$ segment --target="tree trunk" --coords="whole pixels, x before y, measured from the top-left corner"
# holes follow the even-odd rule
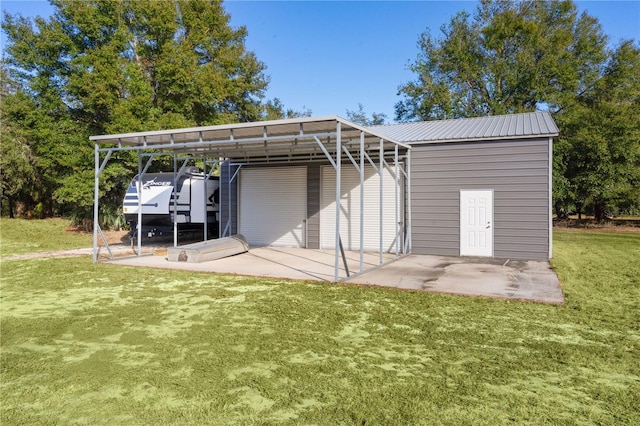
[[[600,223],[604,221],[605,217],[605,207],[603,203],[596,202],[594,205],[594,218],[597,223]]]
[[[560,203],[556,203],[554,207],[555,207],[555,210],[557,219],[567,219],[568,217],[567,213],[564,209],[562,205]]]

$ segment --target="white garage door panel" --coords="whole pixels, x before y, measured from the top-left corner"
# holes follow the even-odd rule
[[[307,174],[306,167],[279,167],[275,168],[253,168],[242,169],[240,173],[239,198],[239,233],[243,234],[250,245],[259,246],[305,247],[305,225],[307,201]]]
[[[343,246],[347,250],[360,250],[360,180],[359,173],[352,167],[347,166],[342,169],[341,190],[341,207],[340,234]],[[380,246],[380,195],[379,174],[369,165],[365,170],[364,197],[364,236],[363,243],[365,251],[378,251]],[[395,251],[396,223],[396,208],[398,208],[398,221],[402,221],[403,215],[403,203],[402,180],[400,180],[398,192],[399,201],[396,205],[395,178],[386,168],[383,174],[383,251]],[[336,220],[335,205],[335,169],[331,166],[326,166],[322,168],[321,193],[321,212],[320,219],[322,248],[335,248],[335,224]]]

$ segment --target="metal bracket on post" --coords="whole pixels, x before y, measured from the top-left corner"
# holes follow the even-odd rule
[[[398,179],[397,178],[396,172],[394,170],[388,163],[386,160],[383,160],[384,165],[384,169],[386,169],[394,180]],[[395,166],[394,167],[395,169]]]
[[[147,171],[154,159],[155,155],[156,154],[142,154],[142,156],[149,156],[149,158],[146,163],[145,166],[140,175],[142,177]]]
[[[98,235],[101,231],[99,225],[99,178],[104,170],[113,151],[112,149],[108,149],[106,156],[100,164],[99,146],[96,142],[94,149],[95,170],[94,177],[94,218],[93,249],[92,259],[95,264],[98,259]]]
[[[222,233],[222,237],[227,236],[227,232],[229,231],[230,225],[230,218],[226,221],[225,227]]]
[[[378,167],[368,154],[369,153],[364,152],[364,155],[367,160],[373,168],[374,169],[377,174],[378,172]]]
[[[107,250],[109,254],[109,258],[113,261],[114,257],[106,238],[106,237],[101,229],[101,228],[98,224],[97,226],[97,230],[103,242],[103,243]]]
[[[188,163],[192,158],[190,157],[186,157],[183,162],[182,165],[178,171],[176,176],[176,180],[184,174],[185,174],[186,167]]]
[[[209,161],[209,162],[211,165],[211,166],[210,170],[205,179],[207,180],[210,179],[214,172],[216,167],[221,162],[218,160]]]
[[[343,150],[354,166],[358,172],[360,172],[360,168],[359,166],[349,151],[347,147],[343,145]]]
[[[112,154],[113,150],[108,150],[106,155],[102,162],[98,171],[98,177],[101,175],[105,168],[109,159]]]
[[[314,139],[321,149],[324,154],[334,168],[335,169],[337,169],[336,160],[335,162],[332,156],[327,150],[323,143],[322,143],[318,137],[314,136]],[[337,152],[337,157],[340,157],[340,152]]]

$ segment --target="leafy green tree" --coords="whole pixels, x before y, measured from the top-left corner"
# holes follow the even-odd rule
[[[273,120],[305,117],[309,117],[312,115],[312,111],[304,106],[302,110],[295,110],[291,108],[286,108],[279,98],[275,98],[266,102],[263,107],[264,108],[262,118],[264,120]]]
[[[34,159],[34,175],[47,177],[36,188],[40,193],[36,197],[45,207],[45,213],[72,213],[80,219],[91,217],[93,193],[93,150],[87,139],[90,134],[115,133],[257,120],[263,117],[265,109],[261,102],[268,83],[264,64],[245,48],[246,28],[232,28],[221,2],[210,0],[51,0],[56,12],[48,19],[37,17],[34,21],[5,13],[2,26],[7,36],[6,65],[12,79],[16,81],[20,90],[7,117],[8,126],[23,138]],[[115,187],[102,186],[107,207],[114,211],[136,167],[131,154],[121,154],[121,163],[111,162],[104,173],[116,181]]]
[[[396,120],[401,121],[456,118],[535,111],[542,104],[553,110],[557,109],[567,94],[574,95],[590,88],[597,79],[606,54],[605,50],[606,38],[596,20],[586,14],[578,15],[576,7],[571,1],[549,1],[527,0],[521,2],[482,0],[473,18],[466,12],[459,13],[441,28],[443,38],[434,38],[428,30],[422,34],[418,42],[419,51],[418,58],[409,68],[418,78],[399,87],[399,94],[404,98],[396,104]]]
[[[371,118],[367,117],[364,107],[360,102],[358,105],[358,110],[347,110],[346,113],[348,119],[353,122],[365,126],[370,126],[381,125],[385,124],[388,118],[386,114],[382,113],[372,113]]]
[[[79,138],[76,133],[77,125],[71,121],[69,117],[58,113],[53,109],[47,111],[41,107],[43,100],[38,100],[31,96],[18,85],[12,83],[10,78],[5,74],[6,80],[13,87],[3,93],[1,108],[3,133],[2,138],[2,150],[3,158],[2,177],[3,193],[10,205],[9,214],[11,214],[14,206],[19,207],[24,215],[34,217],[44,217],[59,213],[55,192],[60,184],[59,179],[70,170],[80,151],[73,147],[79,143]],[[79,149],[92,150],[83,139],[84,148],[80,145]]]
[[[570,211],[592,212],[597,220],[605,219],[607,211],[634,210],[640,207],[639,153],[640,133],[638,46],[629,40],[611,52],[607,51],[605,37],[597,20],[584,13],[579,15],[573,1],[522,1],[482,0],[473,17],[463,12],[452,18],[449,24],[442,27],[443,38],[435,38],[427,31],[420,37],[418,58],[410,67],[418,78],[401,86],[398,93],[404,98],[396,104],[396,119],[403,121],[454,118],[525,112],[546,109],[552,112],[560,128],[560,136],[554,144],[554,207],[559,218]]]
[[[20,200],[27,200],[33,205],[33,201],[30,197],[30,190],[33,186],[34,166],[33,154],[26,140],[25,135],[20,133],[20,128],[8,115],[9,105],[16,110],[28,111],[29,107],[28,99],[23,96],[19,96],[17,86],[8,76],[6,70],[3,66],[0,70],[2,86],[0,86],[0,170],[0,197],[3,204],[1,212],[13,218],[15,214],[16,202]]]
[[[562,129],[557,145],[556,155],[562,169],[557,171],[567,184],[560,188],[567,191],[566,196],[574,201],[579,214],[585,211],[592,211],[598,222],[617,211],[631,211],[640,207],[640,48],[631,41],[626,41],[613,51],[602,75],[591,91],[580,94],[574,102],[556,117]]]

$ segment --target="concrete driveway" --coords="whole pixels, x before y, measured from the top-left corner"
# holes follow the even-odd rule
[[[557,276],[546,261],[528,261],[486,258],[470,258],[415,255],[409,255],[394,261],[395,255],[384,254],[385,265],[359,275],[353,275],[359,271],[359,252],[346,252],[351,277],[342,281],[347,283],[454,294],[562,304],[564,300]],[[246,253],[203,263],[169,262],[164,255],[117,258],[107,263],[133,266],[233,274],[278,278],[332,282],[334,277],[334,250],[314,250],[291,248],[257,247]],[[364,259],[365,269],[374,267],[379,264],[379,253],[366,253]],[[347,277],[343,267],[340,272],[340,277]]]

